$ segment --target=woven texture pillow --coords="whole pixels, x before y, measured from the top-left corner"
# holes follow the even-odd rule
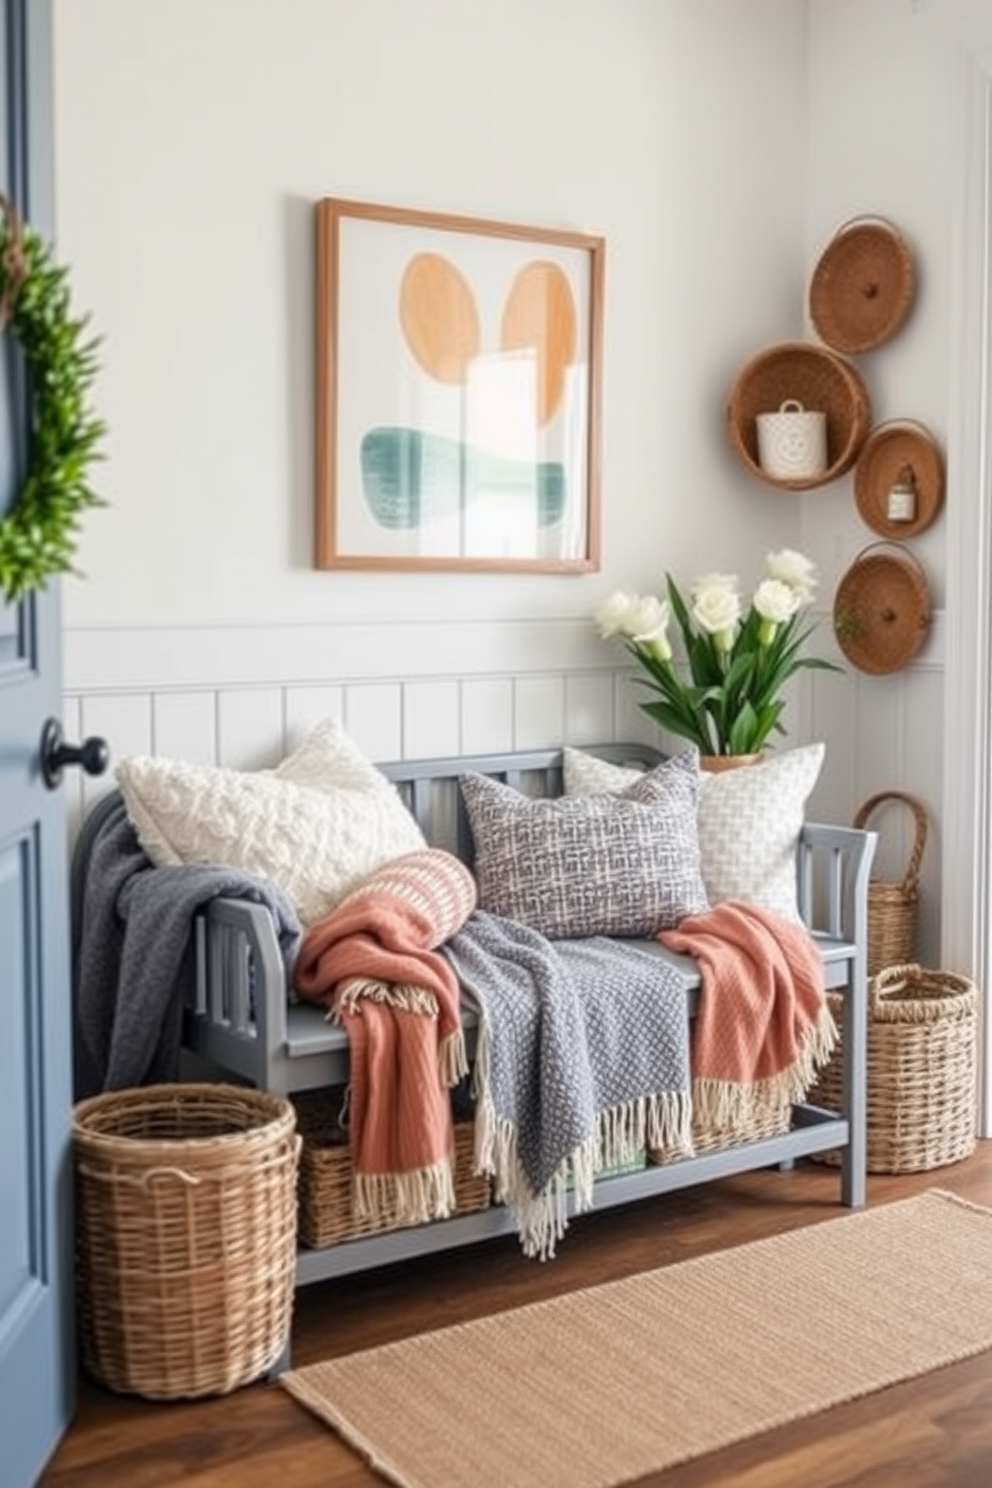
[[[686,754],[666,761],[617,794],[578,798],[533,799],[503,784],[473,773],[462,777],[461,788],[473,835],[480,908],[527,925],[553,939],[603,934],[646,937],[676,925],[686,915],[704,911],[708,904],[700,872],[696,817],[699,780],[693,756]]]
[[[115,773],[142,848],[156,866],[192,863],[222,864],[276,883],[293,903],[305,927],[327,914],[360,880],[396,857],[426,847],[424,836],[389,781],[367,760],[333,720],[324,720],[276,769],[251,772],[195,765],[166,758],[135,756],[120,761]]]
[[[796,849],[808,799],[819,776],[826,748],[820,742],[770,756],[760,764],[714,774],[702,773],[698,825],[702,876],[711,905],[735,898],[765,908],[797,923],[800,919],[796,895]],[[639,777],[637,771],[606,762],[567,747],[563,759],[564,790],[570,795],[622,790]]]

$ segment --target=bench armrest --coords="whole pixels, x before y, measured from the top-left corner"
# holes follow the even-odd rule
[[[224,1030],[224,1052],[229,1062],[232,1038],[243,1045],[243,1057],[238,1059],[238,1072],[252,1079],[271,1068],[274,1059],[286,1045],[288,993],[285,969],[271,913],[264,905],[241,899],[217,897],[196,914],[194,925],[196,976],[191,1002],[186,1006],[186,1019],[197,1024],[202,1036],[194,1041],[199,1053],[210,1056],[208,1028]]]
[[[797,853],[797,895],[800,914],[808,930],[856,945],[866,954],[868,933],[867,916],[869,877],[878,835],[866,830],[813,823],[805,823],[800,834]]]

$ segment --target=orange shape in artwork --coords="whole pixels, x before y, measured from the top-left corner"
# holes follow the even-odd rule
[[[568,280],[560,268],[550,261],[533,260],[522,268],[516,276],[506,301],[502,319],[501,344],[503,350],[533,349],[537,358],[537,419],[540,424],[546,424],[557,410],[563,395],[566,370],[575,359],[577,340],[577,314]]]
[[[420,253],[411,258],[404,271],[400,287],[400,319],[409,350],[425,372],[441,382],[455,384],[464,382],[468,363],[478,355],[480,344],[480,323],[473,291],[461,272],[444,256],[433,253]]]

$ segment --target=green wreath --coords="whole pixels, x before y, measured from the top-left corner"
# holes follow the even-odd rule
[[[72,319],[66,269],[52,262],[50,250],[35,231],[22,223],[14,207],[0,194],[0,330],[8,329],[24,355],[33,415],[26,474],[18,494],[0,522],[0,594],[10,603],[43,586],[50,575],[71,572],[81,517],[86,509],[107,504],[88,485],[88,473],[106,428],[88,406],[87,395],[97,370],[96,342],[82,340],[86,321]]]

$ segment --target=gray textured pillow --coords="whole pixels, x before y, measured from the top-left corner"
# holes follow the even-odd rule
[[[649,937],[708,907],[701,875],[696,819],[699,782],[694,756],[685,753],[666,761],[617,794],[579,798],[535,799],[479,774],[462,776],[461,788],[473,834],[480,908],[521,922],[553,939],[609,934]]]

